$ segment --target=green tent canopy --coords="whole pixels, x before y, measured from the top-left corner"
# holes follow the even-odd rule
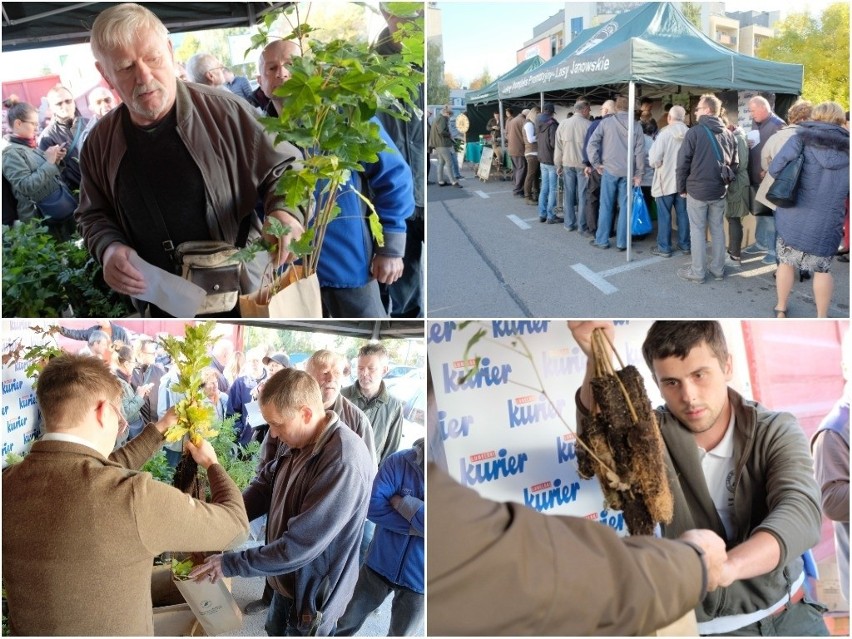
[[[735,52],[715,42],[695,28],[671,2],[643,4],[635,9],[616,16],[598,28],[584,31],[559,54],[533,71],[498,82],[498,92],[500,99],[513,99],[545,93],[570,92],[605,85],[624,85],[631,82],[660,87],[699,87],[718,90],[750,90],[795,95],[801,92],[804,66],[762,60]]]
[[[498,98],[498,84],[502,81],[507,81],[518,76],[532,71],[542,65],[543,61],[538,55],[522,62],[496,79],[485,87],[476,90],[468,91],[466,95],[466,104],[470,105],[485,104],[497,102]]]

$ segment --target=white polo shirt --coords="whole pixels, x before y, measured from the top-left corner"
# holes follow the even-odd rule
[[[703,472],[708,489],[717,511],[724,526],[728,540],[734,539],[738,531],[733,520],[734,496],[734,477],[735,473],[733,437],[734,433],[734,415],[732,411],[729,423],[725,434],[717,446],[708,452],[698,447]]]

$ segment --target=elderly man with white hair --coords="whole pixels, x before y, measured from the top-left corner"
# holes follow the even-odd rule
[[[229,90],[226,83],[225,68],[214,55],[207,53],[198,53],[190,58],[186,64],[186,71],[190,81],[209,86]]]
[[[773,112],[770,104],[767,99],[761,96],[755,96],[749,100],[748,106],[753,122],[752,129],[748,136],[749,152],[749,166],[751,211],[757,218],[755,232],[755,242],[741,251],[746,254],[758,254],[766,251],[763,264],[776,264],[776,236],[775,221],[772,210],[754,199],[765,174],[761,165],[761,153],[767,140],[785,126],[785,122]]]
[[[677,191],[676,170],[678,153],[688,128],[684,123],[685,109],[679,105],[674,105],[667,113],[667,126],[660,130],[649,151],[649,164],[655,169],[651,190],[652,196],[656,199],[658,221],[657,246],[650,250],[653,255],[671,258],[674,248],[671,242],[672,223],[671,210],[674,206],[677,223],[678,249],[688,256],[690,252],[690,229],[685,199]]]

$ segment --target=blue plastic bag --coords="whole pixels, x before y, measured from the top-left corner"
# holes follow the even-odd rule
[[[651,232],[653,228],[648,209],[640,186],[633,186],[633,193],[632,217],[631,228],[631,235],[636,236],[645,235]]]

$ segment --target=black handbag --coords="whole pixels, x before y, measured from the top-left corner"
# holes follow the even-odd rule
[[[804,163],[804,148],[802,152],[793,160],[786,165],[778,175],[770,186],[766,194],[766,199],[781,208],[789,208],[795,205],[797,197],[797,186],[802,167]]]
[[[57,178],[57,187],[55,191],[35,204],[44,217],[51,220],[59,222],[64,221],[71,217],[78,206],[78,202],[67,185],[59,178]]]

